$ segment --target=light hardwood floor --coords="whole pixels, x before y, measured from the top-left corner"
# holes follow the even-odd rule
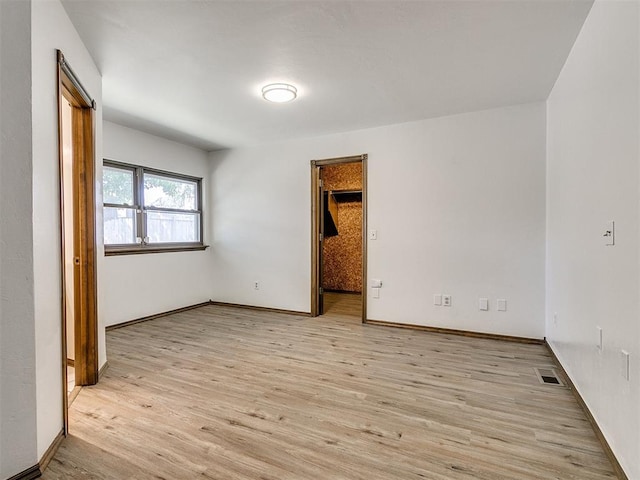
[[[109,367],[98,386],[83,388],[70,409],[70,433],[45,472],[43,479],[255,479],[266,480],[303,479],[339,479],[528,480],[532,479],[587,480],[616,478],[590,426],[567,388],[541,385],[532,369],[553,364],[544,347],[360,324],[352,319],[328,314],[316,319],[227,307],[209,306],[107,332]]]
[[[351,293],[325,292],[324,297],[324,314],[328,315],[329,318],[337,318],[346,319],[351,317],[361,322],[362,314],[362,298],[361,294]]]

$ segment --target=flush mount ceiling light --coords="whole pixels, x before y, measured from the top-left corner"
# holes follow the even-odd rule
[[[271,102],[280,103],[290,102],[297,97],[297,89],[292,85],[284,83],[274,83],[264,86],[262,89],[262,95],[264,99]]]

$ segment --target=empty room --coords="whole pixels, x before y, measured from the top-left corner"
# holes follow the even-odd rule
[[[640,2],[636,0],[384,0],[378,1],[0,0],[0,480],[226,479],[640,480]]]

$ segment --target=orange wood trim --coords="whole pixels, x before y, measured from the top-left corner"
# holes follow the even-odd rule
[[[44,472],[48,465],[55,455],[63,441],[65,437],[64,430],[61,430],[56,436],[40,460],[39,463],[9,478],[8,480],[30,480],[41,477],[43,471]],[[66,394],[66,388],[65,390],[65,396]]]
[[[106,326],[106,331],[110,331],[153,320],[167,316],[211,305],[224,307],[228,307],[261,311],[309,317],[311,313],[307,312],[303,312],[265,307],[253,306],[248,305],[214,301],[210,300],[208,301],[155,314],[112,325]],[[101,370],[101,375],[106,368],[107,363]]]
[[[78,385],[92,385],[98,383],[97,318],[96,266],[95,213],[95,165],[94,142],[94,110],[85,106],[81,108],[74,108],[72,117],[74,145],[74,181],[74,213],[74,256],[79,259],[76,270],[75,280],[76,284],[76,314],[75,318],[76,338],[76,381]]]
[[[150,315],[131,320],[116,324],[107,326],[105,331],[111,331],[117,329],[144,322],[152,320],[170,315],[187,311],[212,304],[210,300],[205,302],[200,303],[175,309]],[[104,370],[106,368],[106,364],[103,367]]]
[[[373,320],[368,319],[363,323],[374,326],[380,326],[400,328],[424,331],[433,333],[454,335],[478,338],[506,341],[527,344],[535,344],[540,345],[544,344],[544,340],[540,339],[487,333],[445,328],[411,324],[390,322],[385,321]]]
[[[311,309],[310,316],[314,317],[320,315],[318,296],[320,274],[319,269],[319,259],[320,255],[318,241],[320,229],[321,213],[319,209],[319,177],[321,167],[345,163],[362,162],[362,272],[362,323],[366,323],[367,307],[367,185],[367,168],[368,154],[361,155],[315,160],[311,160],[311,230],[312,234],[311,245]]]
[[[325,166],[338,164],[343,163],[349,163],[358,162],[367,158],[367,154],[357,155],[351,156],[330,158],[328,159],[312,160],[312,163],[317,166]]]
[[[318,269],[319,255],[318,241],[319,233],[319,211],[318,200],[319,178],[319,168],[316,164],[316,161],[311,161],[311,251],[311,310],[310,315],[313,317],[318,316],[318,311],[319,307],[318,303],[318,287],[319,267]]]
[[[39,463],[39,467],[42,472],[46,469],[48,465],[55,455],[65,437],[64,431],[62,429],[55,438],[47,450],[43,455]]]
[[[291,315],[308,317],[312,316],[310,312],[303,312],[291,310],[266,307],[255,306],[239,304],[213,301],[209,301],[209,305],[225,307],[230,307],[235,308],[252,310],[264,312],[268,312]]]
[[[368,200],[367,169],[368,171],[368,154],[364,154],[362,160],[362,290],[362,323],[366,323],[367,315],[367,300],[368,296],[367,281],[367,273],[368,254],[367,250],[368,240],[368,224],[367,220],[368,210],[367,204]]]
[[[61,346],[62,370],[63,423],[63,432],[66,436],[68,429],[68,406],[67,383],[67,339],[66,316],[67,307],[66,292],[65,238],[64,217],[64,171],[63,166],[64,162],[63,153],[62,104],[61,98],[63,93],[62,78],[62,73],[59,62],[57,65],[57,90],[58,112],[58,144],[59,166],[59,185],[60,213],[59,218],[60,224],[61,248],[60,252],[61,264],[60,278],[61,284],[61,318],[62,342]],[[56,52],[60,56],[61,52]]]
[[[42,475],[39,465],[35,465],[7,479],[8,480],[30,480],[38,478]]]
[[[59,130],[61,238],[62,314],[63,324],[62,328],[63,394],[63,430],[66,434],[68,423],[68,400],[66,390],[66,305],[65,291],[70,285],[65,285],[64,238],[64,208],[70,209],[70,205],[64,206],[64,185],[62,175],[63,156],[62,125],[62,95],[72,105],[73,167],[73,187],[74,191],[73,220],[74,256],[77,260],[74,266],[75,314],[75,364],[77,385],[88,385],[97,383],[98,378],[96,262],[95,205],[95,102],[86,100],[66,72],[71,71],[67,63],[63,69],[64,56],[61,51],[57,51]]]

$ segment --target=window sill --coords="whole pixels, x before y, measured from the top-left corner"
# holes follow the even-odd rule
[[[200,244],[190,245],[179,245],[168,245],[120,246],[110,247],[105,245],[105,256],[112,256],[129,255],[161,253],[177,252],[194,251],[202,251],[209,247],[209,245]]]

